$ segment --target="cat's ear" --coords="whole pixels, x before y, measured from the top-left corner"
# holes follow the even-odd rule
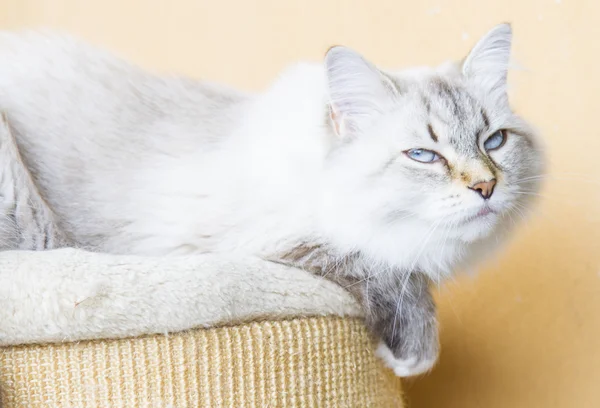
[[[488,93],[499,93],[506,94],[507,78],[510,57],[512,36],[512,30],[510,24],[507,23],[496,26],[480,39],[467,56],[462,65],[462,71],[464,76],[472,80],[485,89]]]
[[[395,94],[396,88],[386,76],[373,65],[356,52],[346,47],[336,46],[329,49],[325,58],[325,64],[328,86],[331,119],[335,132],[342,138],[353,137],[359,133],[388,108],[391,100]]]

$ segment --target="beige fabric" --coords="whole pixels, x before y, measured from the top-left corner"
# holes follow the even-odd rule
[[[314,315],[361,316],[361,309],[352,296],[340,286],[304,271],[254,258],[238,259],[211,254],[181,257],[146,257],[93,253],[77,249],[65,248],[51,251],[9,251],[0,253],[0,346],[34,343],[41,343],[129,337],[150,334],[176,332],[196,327],[211,327],[253,320],[275,318],[280,319]]]
[[[315,317],[289,320],[257,322],[219,328],[200,329],[169,335],[155,335],[130,339],[100,340],[61,344],[16,346],[0,349],[0,389],[4,408],[28,407],[84,408],[193,407],[399,407],[403,406],[399,380],[374,355],[370,338],[359,318]]]

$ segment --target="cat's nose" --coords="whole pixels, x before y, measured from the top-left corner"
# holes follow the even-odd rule
[[[468,188],[476,192],[485,200],[489,199],[492,195],[494,191],[494,188],[496,184],[496,179],[490,179],[492,180],[477,182]]]

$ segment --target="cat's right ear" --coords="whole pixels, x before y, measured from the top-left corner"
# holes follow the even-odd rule
[[[330,112],[333,127],[338,136],[342,138],[354,137],[367,127],[378,116],[386,110],[394,93],[395,88],[388,78],[358,53],[346,47],[336,46],[329,49],[325,58],[325,65],[328,85]]]

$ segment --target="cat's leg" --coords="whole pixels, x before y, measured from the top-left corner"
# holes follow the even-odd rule
[[[437,360],[439,350],[438,329],[435,306],[429,289],[430,283],[429,279],[421,273],[415,272],[405,274],[389,275],[365,280],[361,285],[362,297],[366,313],[366,321],[369,328],[381,341],[376,352],[384,361],[399,376],[411,376],[420,374],[430,370]]]
[[[55,221],[55,216],[41,196],[20,156],[18,148],[5,115],[0,113],[0,250],[40,250],[56,248],[66,246],[67,241]]]
[[[429,289],[430,279],[418,271],[408,273],[397,270],[387,270],[383,274],[377,265],[373,266],[358,254],[340,257],[327,246],[303,244],[283,253],[267,258],[272,261],[300,268],[333,281],[349,291],[363,304],[367,326],[380,343],[376,352],[398,376],[411,376],[420,374],[431,369],[437,360],[439,350],[438,331],[435,306]]]

